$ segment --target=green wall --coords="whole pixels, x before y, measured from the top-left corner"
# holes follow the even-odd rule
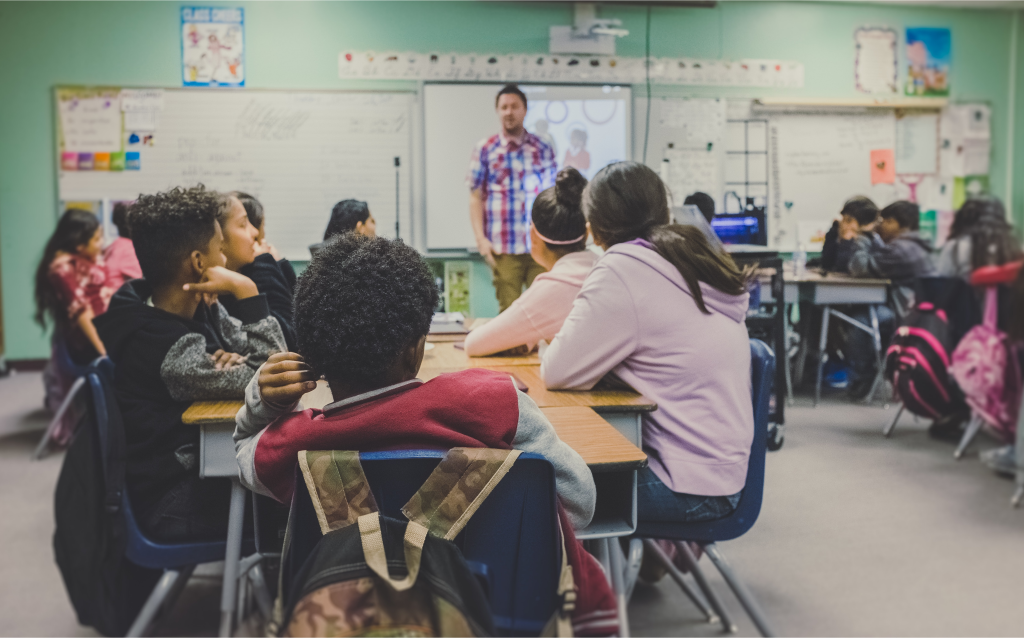
[[[5,90],[0,106],[0,248],[6,353],[9,359],[38,358],[49,354],[45,335],[32,321],[32,270],[57,217],[52,88],[59,84],[178,86],[180,81],[179,2],[82,2],[0,2],[0,85]],[[1007,100],[1012,13],[1007,11],[827,3],[725,2],[712,9],[659,7],[652,9],[652,55],[721,58],[774,58],[802,60],[807,73],[804,90],[655,86],[654,95],[730,96],[797,95],[817,97],[853,97],[853,30],[864,25],[951,27],[953,31],[953,100],[983,100],[993,105],[992,187],[996,194],[1004,193],[1008,143]],[[248,87],[260,88],[333,89],[408,87],[402,82],[343,82],[337,78],[337,55],[343,49],[491,52],[546,52],[549,25],[572,23],[572,8],[568,3],[427,2],[216,2],[245,7]],[[602,9],[603,14],[621,18],[632,34],[619,42],[619,55],[644,55],[645,7],[613,5]],[[474,313],[483,316],[496,312],[487,270],[480,265],[474,271]],[[1018,121],[1014,135],[1017,148],[1024,148],[1024,126]],[[1015,190],[1015,209],[1024,209],[1024,186]],[[1024,158],[1017,156],[1013,175],[1024,177]],[[1018,75],[1024,78],[1024,55],[1017,64]]]

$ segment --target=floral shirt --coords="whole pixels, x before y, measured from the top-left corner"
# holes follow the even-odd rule
[[[56,293],[67,309],[68,341],[71,349],[85,349],[91,344],[85,335],[75,322],[86,309],[91,309],[95,317],[106,311],[114,290],[107,286],[107,277],[102,258],[92,261],[79,255],[63,254],[54,259],[49,268],[49,277]]]

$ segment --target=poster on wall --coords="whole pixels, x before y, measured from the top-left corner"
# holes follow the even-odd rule
[[[897,45],[898,35],[895,30],[888,28],[862,28],[855,31],[855,84],[858,91],[869,93],[896,93],[898,89],[897,72]]]
[[[183,86],[241,87],[245,85],[244,48],[244,14],[242,8],[183,7],[181,11],[182,60]]]
[[[906,48],[908,68],[905,90],[905,95],[916,96],[948,96],[950,85],[949,79],[951,56],[951,37],[950,30],[945,28],[906,28]]]

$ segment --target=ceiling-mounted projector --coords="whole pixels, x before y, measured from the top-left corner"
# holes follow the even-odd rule
[[[596,17],[596,6],[592,3],[576,2],[574,6],[574,26],[551,26],[549,30],[549,51],[553,54],[572,54],[615,55],[615,38],[628,36],[629,31],[621,27],[621,19],[600,19]]]

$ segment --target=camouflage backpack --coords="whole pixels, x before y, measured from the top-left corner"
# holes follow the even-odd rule
[[[514,463],[520,451],[464,448],[451,449],[401,511],[409,522],[381,516],[356,452],[332,451],[299,451],[299,468],[322,534],[306,558],[293,574],[288,564],[296,531],[296,505],[306,494],[296,493],[286,534],[279,595],[270,629],[285,636],[399,635],[408,636],[479,636],[495,634],[487,597],[458,549],[452,542]],[[565,612],[552,622],[565,626]],[[570,569],[567,586],[572,589]]]

